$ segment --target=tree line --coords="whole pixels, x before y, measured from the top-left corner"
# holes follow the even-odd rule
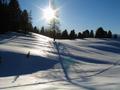
[[[92,30],[86,30],[82,32],[76,33],[75,30],[71,30],[69,33],[67,29],[66,29],[62,31],[58,28],[60,27],[56,27],[56,31],[52,30],[52,28],[47,28],[46,30],[43,26],[41,29],[41,30],[36,27],[37,26],[33,27],[32,23],[31,12],[28,12],[26,9],[22,10],[21,10],[18,0],[0,0],[0,26],[1,30],[0,28],[0,33],[4,33],[9,31],[20,32],[24,33],[33,32],[41,34],[49,37],[54,38],[54,37],[58,39],[73,39],[80,38],[78,39],[89,38],[112,38],[112,37],[116,38],[118,37],[116,33],[114,36],[110,30],[108,31],[104,30],[102,27],[98,28],[95,32]]]
[[[66,29],[61,32],[61,30],[57,30],[55,34],[55,38],[60,39],[77,39],[92,38],[117,38],[118,37],[117,34],[112,34],[111,30],[107,30],[109,31],[102,29],[104,28],[100,27],[94,32],[93,30],[88,31],[90,30],[84,30],[86,31],[76,33],[75,30],[71,30],[69,33],[67,29]],[[46,29],[43,27],[39,30],[36,26],[36,29],[37,33],[47,36],[53,38],[53,33],[55,33],[51,30]]]

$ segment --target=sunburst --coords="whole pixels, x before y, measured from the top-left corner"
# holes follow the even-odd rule
[[[54,6],[54,1],[53,0],[49,0],[49,5],[47,7],[42,9],[43,19],[44,19],[48,22],[50,22],[59,18],[58,17],[59,8],[56,8],[55,4]]]
[[[49,7],[42,9],[43,13],[43,19],[44,19],[48,22],[53,21],[51,20],[57,19],[57,15],[58,9],[54,9],[49,6]]]

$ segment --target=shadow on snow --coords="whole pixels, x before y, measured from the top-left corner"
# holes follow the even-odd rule
[[[50,69],[50,68],[55,67],[53,66],[59,62],[56,60],[49,59],[49,57],[47,58],[42,57],[38,56],[34,56],[32,55],[28,58],[27,59],[26,54],[22,54],[13,52],[3,51],[5,52],[1,51],[0,53],[2,54],[3,58],[2,63],[0,65],[0,77],[15,76],[27,74],[30,74],[38,71]]]

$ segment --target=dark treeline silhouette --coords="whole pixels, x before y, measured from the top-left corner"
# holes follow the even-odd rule
[[[21,10],[18,0],[0,0],[0,26],[1,30],[0,28],[0,33],[4,33],[9,31],[20,32],[24,33],[33,32],[41,34],[52,38],[61,39],[74,39],[79,38],[77,39],[90,38],[112,38],[112,37],[116,38],[118,37],[117,34],[113,35],[112,36],[112,32],[110,30],[108,31],[104,30],[102,27],[98,28],[95,32],[93,30],[89,31],[90,30],[84,30],[86,31],[76,33],[75,30],[71,30],[69,33],[67,29],[66,29],[63,31],[59,30],[59,27],[55,26],[56,30],[52,30],[52,28],[45,29],[43,26],[41,29],[39,29],[35,26],[34,28],[32,25],[32,23],[31,12],[29,12],[26,10]]]
[[[22,32],[27,33],[29,31],[33,31],[33,28],[31,20],[31,14],[30,12],[29,14],[27,10],[24,10],[22,11],[19,4],[18,0],[0,0],[0,26],[1,30],[0,28],[0,33],[3,33],[9,31]]]
[[[74,31],[76,30],[71,30],[69,34],[67,29],[66,29],[61,32],[59,30],[59,34],[57,31],[56,36],[56,38],[59,39],[77,39],[92,38],[117,38],[118,37],[116,33],[114,36],[110,30],[107,31],[105,30],[101,27],[99,27],[95,32],[92,30],[88,31],[90,30],[86,30],[82,32],[78,32],[78,34]],[[43,26],[40,31],[39,29],[37,30],[38,32],[39,33],[46,36],[53,37],[53,30],[49,30],[44,28]]]

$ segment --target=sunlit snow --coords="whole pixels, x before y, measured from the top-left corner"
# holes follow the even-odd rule
[[[13,33],[8,33],[0,35],[0,57],[1,61],[0,66],[0,90],[120,90],[120,42],[119,40],[107,39],[91,39],[69,40],[56,40],[56,42],[53,42],[51,38],[33,33],[27,35],[11,32]]]

